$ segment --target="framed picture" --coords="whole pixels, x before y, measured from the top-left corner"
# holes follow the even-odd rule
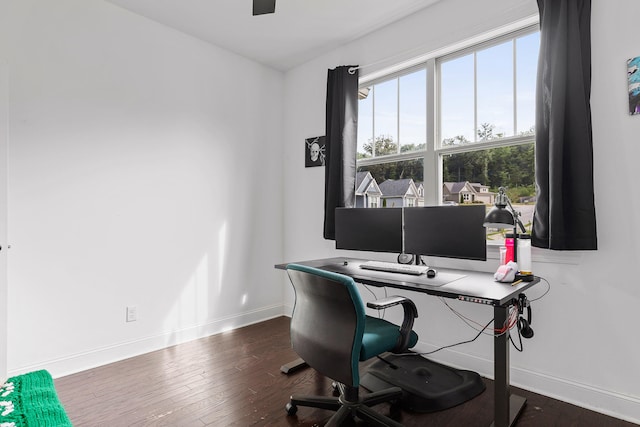
[[[628,85],[629,91],[629,112],[631,115],[640,114],[640,56],[627,60]]]
[[[325,136],[314,137],[305,139],[305,167],[325,166],[326,147]]]

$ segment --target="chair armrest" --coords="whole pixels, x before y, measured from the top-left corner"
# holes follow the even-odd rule
[[[367,302],[367,307],[379,310],[389,308],[401,304],[404,310],[404,317],[402,325],[400,328],[400,336],[396,345],[391,351],[395,353],[403,352],[407,350],[414,322],[414,319],[418,317],[417,309],[413,301],[405,297],[399,296],[391,296],[389,297],[377,300],[371,302]]]
[[[400,296],[392,296],[372,301],[367,303],[367,307],[379,310],[384,309],[403,303],[407,302],[413,305],[413,302],[407,298]]]

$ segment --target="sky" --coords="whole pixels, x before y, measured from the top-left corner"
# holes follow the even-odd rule
[[[441,62],[441,138],[445,139],[461,135],[472,142],[475,138],[474,121],[474,109],[477,113],[477,124],[488,123],[495,125],[494,134],[501,133],[508,137],[531,130],[535,123],[535,80],[537,67],[539,32],[517,38],[498,45],[473,53]],[[422,69],[389,81],[377,84],[366,99],[359,101],[358,142],[358,152],[364,152],[363,147],[374,136],[385,135],[402,144],[422,144],[426,139],[426,69]],[[514,101],[514,78],[517,96]],[[474,83],[474,59],[476,66]]]

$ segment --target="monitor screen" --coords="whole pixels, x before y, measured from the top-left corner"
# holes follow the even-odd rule
[[[477,260],[486,260],[486,230],[483,225],[486,212],[485,205],[438,206],[404,208],[404,216],[405,252],[411,254]]]
[[[336,208],[335,213],[335,234],[336,248],[353,250],[402,253],[402,208]]]

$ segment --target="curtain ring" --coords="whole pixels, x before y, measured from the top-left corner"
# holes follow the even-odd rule
[[[359,68],[357,67],[351,67],[348,69],[348,73],[352,75],[356,73],[354,72]]]

